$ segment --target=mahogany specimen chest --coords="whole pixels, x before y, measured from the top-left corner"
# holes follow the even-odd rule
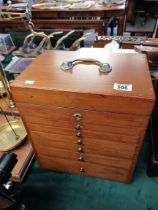
[[[19,76],[12,82],[11,87],[15,101],[29,133],[36,156],[41,166],[58,171],[81,174],[124,182],[128,182],[131,180],[137,159],[152,110],[155,99],[147,62],[145,55],[133,53],[134,54],[117,53],[109,54],[103,49],[92,49],[84,48],[77,51],[46,51],[41,55]],[[75,65],[73,69],[69,71],[61,71],[60,66],[63,61],[69,61],[78,58],[92,58],[100,61],[109,63],[113,70],[109,73],[99,73],[97,64],[84,62]],[[123,90],[119,87],[131,87]]]

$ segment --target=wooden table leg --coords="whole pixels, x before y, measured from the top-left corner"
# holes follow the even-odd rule
[[[118,22],[118,35],[121,36],[123,35],[124,29],[124,16],[119,16],[118,18],[117,16]]]

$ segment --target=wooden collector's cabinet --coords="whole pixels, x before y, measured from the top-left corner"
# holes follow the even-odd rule
[[[108,54],[104,49],[98,49],[84,48],[77,51],[46,51],[35,60],[11,85],[12,92],[18,108],[31,138],[32,144],[38,161],[43,167],[59,171],[82,174],[88,176],[92,176],[124,182],[128,182],[131,180],[137,159],[154,104],[155,98],[147,62],[145,55],[135,53],[131,54],[119,53]],[[112,69],[110,73],[104,73],[99,71],[99,63],[87,62],[81,62],[75,63],[74,67],[70,70],[66,71],[61,70],[60,66],[65,61],[70,61],[81,58],[89,58],[99,60],[100,62],[109,63]]]

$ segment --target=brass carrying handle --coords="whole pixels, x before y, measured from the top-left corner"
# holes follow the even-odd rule
[[[61,70],[65,71],[70,70],[74,67],[75,64],[79,64],[81,62],[89,62],[94,64],[99,65],[99,71],[103,73],[108,73],[112,71],[112,69],[110,65],[111,64],[105,63],[103,63],[98,60],[89,58],[79,58],[81,59],[77,59],[70,61],[64,61],[61,65],[61,67],[60,65]]]

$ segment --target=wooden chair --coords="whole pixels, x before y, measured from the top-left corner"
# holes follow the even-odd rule
[[[152,37],[156,29],[157,22],[156,18],[152,16],[149,12],[149,8],[151,8],[146,5],[149,5],[145,2],[149,1],[148,2],[151,0],[143,0],[141,6],[137,7],[136,2],[135,0],[129,0],[128,3],[128,7],[126,16],[125,31],[125,32],[129,32],[132,35],[141,35],[145,36]],[[154,0],[151,1],[154,2]]]

